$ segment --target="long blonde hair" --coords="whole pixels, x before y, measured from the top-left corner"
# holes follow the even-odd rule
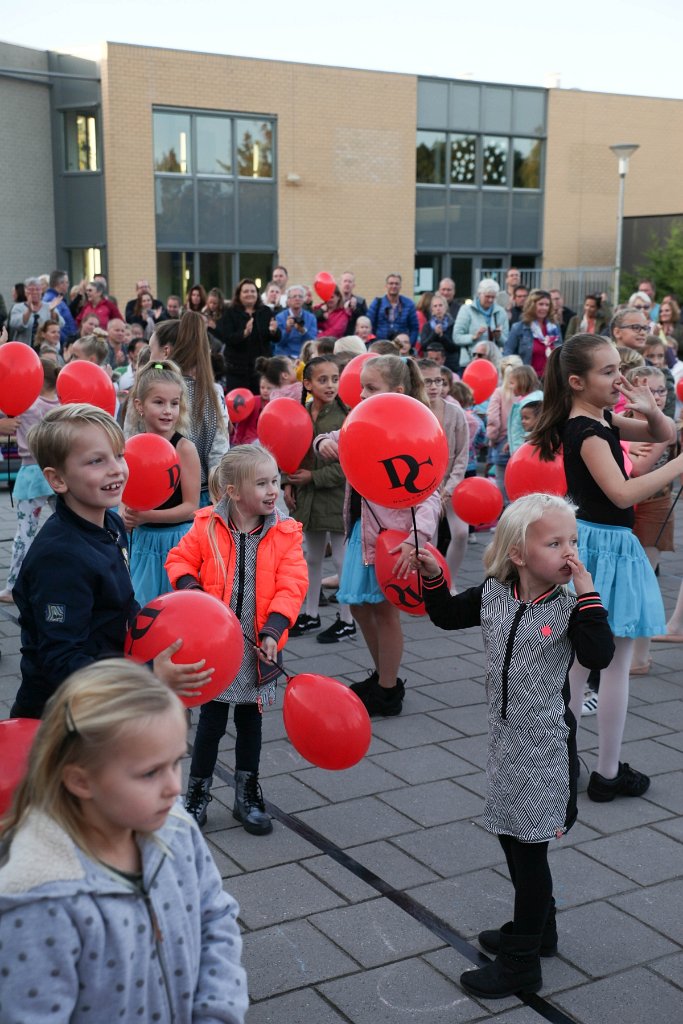
[[[390,391],[395,391],[399,386],[403,387],[405,394],[418,400],[429,408],[430,404],[425,389],[422,375],[415,360],[410,357],[402,357],[398,355],[385,354],[372,357],[364,363],[365,367],[372,368],[377,370]]]
[[[558,495],[540,493],[534,493],[519,498],[506,507],[498,523],[493,540],[484,552],[483,560],[487,575],[494,577],[503,584],[515,582],[519,577],[518,569],[510,557],[510,552],[513,547],[524,550],[528,526],[541,519],[547,511],[562,510],[575,513],[577,507]]]
[[[62,780],[65,768],[73,763],[90,770],[106,762],[115,744],[127,728],[142,732],[149,717],[175,710],[184,722],[184,709],[178,697],[145,668],[127,659],[122,658],[98,661],[77,671],[64,681],[50,700],[31,748],[27,775],[16,791],[12,806],[0,823],[0,835],[10,836],[31,810],[41,811],[55,820],[81,849],[92,856],[86,823],[79,799],[67,789]]]
[[[179,416],[176,425],[176,429],[179,433],[186,434],[189,426],[189,410],[187,390],[180,368],[171,360],[147,362],[136,374],[134,384],[129,396],[129,407],[133,409],[135,414],[126,425],[127,436],[146,431],[144,421],[135,406],[136,400],[143,403],[153,386],[157,384],[173,384],[179,388],[180,394]]]

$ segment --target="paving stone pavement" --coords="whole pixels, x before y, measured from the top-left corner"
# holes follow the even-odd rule
[[[681,1024],[683,1012],[683,649],[673,645],[653,645],[652,675],[634,680],[623,758],[653,775],[646,798],[595,805],[579,794],[579,823],[550,852],[558,907],[559,957],[543,961],[544,989],[526,1005],[515,998],[485,1003],[470,998],[456,983],[460,973],[477,962],[476,932],[509,919],[513,895],[498,842],[480,827],[486,746],[482,643],[478,630],[443,633],[424,620],[405,616],[407,695],[401,717],[373,722],[373,740],[365,761],[344,773],[327,772],[309,765],[289,745],[282,723],[281,704],[265,713],[262,776],[264,795],[278,809],[272,836],[248,836],[231,817],[232,726],[222,746],[206,837],[229,890],[240,903],[251,1000],[247,1024],[430,1024],[495,1021],[505,1024],[536,1024],[543,1020],[589,1024]],[[371,662],[360,638],[324,648],[310,636],[290,641],[285,657],[289,672],[318,671],[350,682],[363,678]],[[13,605],[0,605],[0,717],[6,717],[18,683],[19,638]],[[3,583],[15,521],[6,490],[0,490],[0,587]],[[674,603],[683,570],[682,554],[665,554],[660,582],[668,610]],[[481,556],[488,536],[481,534],[469,545],[459,588],[482,581]],[[597,722],[586,718],[579,734],[580,753],[588,770],[596,763]],[[322,610],[323,628],[334,619],[335,605]],[[683,525],[676,530],[683,551]]]

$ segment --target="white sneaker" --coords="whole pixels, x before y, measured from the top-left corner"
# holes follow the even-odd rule
[[[7,589],[2,589],[4,590],[0,590],[0,602],[10,604],[14,602],[12,591]]]
[[[594,715],[597,711],[599,694],[597,692],[587,687],[584,694],[584,699],[582,705],[582,716]]]

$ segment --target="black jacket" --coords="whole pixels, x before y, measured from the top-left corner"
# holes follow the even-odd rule
[[[259,305],[254,311],[254,323],[250,335],[245,338],[243,333],[249,318],[247,312],[240,306],[231,305],[227,307],[217,324],[213,334],[223,343],[226,366],[226,375],[232,388],[239,386],[249,388],[258,393],[258,383],[254,367],[256,359],[262,356],[268,357],[272,356],[272,345],[280,339],[280,329],[271,335],[268,325],[275,315],[268,305]]]
[[[69,674],[95,660],[123,655],[126,632],[138,609],[129,572],[126,532],[119,516],[109,510],[105,514],[105,527],[101,528],[76,515],[59,496],[54,515],[49,518],[27,552],[13,594],[20,613],[21,639],[21,684],[16,700],[24,711],[39,717],[46,701]]]

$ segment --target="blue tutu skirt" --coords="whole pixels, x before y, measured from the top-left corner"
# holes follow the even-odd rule
[[[174,524],[164,527],[155,527],[144,525],[135,528],[130,537],[130,572],[136,599],[142,607],[155,598],[172,590],[164,565],[169,552],[191,528],[192,522],[179,524]]]
[[[589,523],[578,519],[579,556],[592,576],[595,587],[608,613],[608,621],[613,634],[618,637],[632,638],[658,635],[666,632],[666,621],[663,603],[657,579],[641,544],[629,528]]]
[[[354,525],[346,548],[338,592],[337,599],[340,604],[356,605],[370,603],[380,603],[386,599],[377,581],[374,565],[364,565],[361,540],[361,522],[359,518]]]
[[[54,497],[54,492],[47,482],[38,465],[20,466],[14,485],[13,494],[14,499],[24,501],[43,497],[45,498]]]
[[[208,487],[207,488],[203,488],[200,492],[199,508],[202,508],[210,506],[214,504],[209,492]]]

